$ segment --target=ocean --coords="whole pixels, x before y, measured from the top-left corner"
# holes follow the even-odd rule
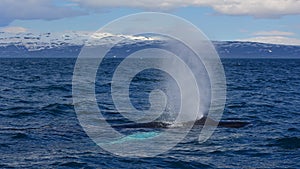
[[[87,135],[80,125],[75,112],[72,97],[72,77],[76,58],[12,58],[8,59],[0,58],[0,168],[300,168],[300,59],[222,59],[227,83],[227,98],[222,120],[243,121],[251,123],[244,128],[217,128],[211,138],[203,143],[193,140],[186,139],[167,152],[153,157],[143,157],[137,158],[121,157],[105,151],[98,146]],[[108,102],[103,102],[99,107],[107,112],[106,116],[112,124],[117,124],[123,121],[117,117],[113,105]],[[131,94],[140,101],[132,101],[140,110],[147,109],[148,103],[143,100],[145,96],[134,86]],[[136,82],[147,84],[149,90],[158,86],[156,77],[149,73],[143,78],[136,78]],[[110,96],[105,93],[110,84],[96,86],[97,101],[108,101]]]

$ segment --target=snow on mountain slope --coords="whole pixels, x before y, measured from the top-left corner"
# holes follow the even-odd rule
[[[47,57],[56,56],[63,57],[67,56],[72,57],[77,57],[81,48],[84,44],[88,46],[99,45],[105,45],[121,41],[118,45],[127,47],[128,48],[136,46],[137,44],[142,45],[150,45],[166,40],[159,37],[149,36],[116,35],[108,33],[99,33],[97,34],[85,31],[69,31],[67,32],[41,33],[36,33],[28,32],[15,34],[6,32],[0,32],[0,57]],[[225,41],[214,41],[213,43],[221,57],[254,57],[258,58],[265,57],[285,57],[300,58],[300,46],[293,46],[270,44],[251,42]]]
[[[108,33],[95,33],[80,31],[71,31],[67,32],[43,33],[19,33],[15,34],[4,32],[0,32],[0,46],[5,47],[3,46],[8,46],[12,45],[17,46],[22,46],[26,47],[30,51],[35,51],[39,50],[55,48],[65,46],[82,46],[83,44],[88,45],[93,45],[98,42],[97,39],[101,39],[101,43],[106,44],[115,42],[121,40],[126,43],[130,44],[142,41],[152,41],[159,40],[149,37],[141,36],[119,35],[115,35]],[[84,43],[88,41],[90,43]],[[96,45],[101,45],[100,43]]]

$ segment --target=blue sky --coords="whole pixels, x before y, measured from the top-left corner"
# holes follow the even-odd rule
[[[183,0],[133,0],[129,1],[115,0],[106,1],[98,0],[24,0],[20,1],[16,0],[2,0],[0,10],[0,26],[2,31],[19,32],[29,31],[48,32],[58,32],[74,30],[94,31],[111,21],[125,15],[147,11],[164,12],[173,14],[182,17],[191,22],[198,27],[212,40],[243,40],[289,44],[300,44],[300,0],[267,0],[263,1],[259,0]]]

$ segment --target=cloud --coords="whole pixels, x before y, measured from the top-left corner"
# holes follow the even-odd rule
[[[276,44],[291,45],[295,45],[300,46],[300,39],[292,38],[293,37],[277,36],[258,36],[260,37],[256,37],[245,39],[238,39],[238,41],[243,41],[254,42],[267,43]]]
[[[7,33],[23,33],[28,31],[29,30],[23,27],[3,27],[5,28],[1,28],[0,30]]]
[[[253,16],[257,18],[273,18],[288,15],[300,14],[300,0],[223,0],[224,4],[213,5],[213,8],[217,11],[223,14],[234,15],[248,15]]]
[[[86,14],[81,11],[77,10],[74,10],[73,8],[65,6],[57,6],[53,4],[53,1],[49,0],[1,0],[0,13],[0,26],[6,26],[12,21],[17,19],[22,20],[39,19],[50,20],[76,16]]]
[[[1,0],[0,13],[0,26],[6,26],[14,20],[18,19],[21,20],[27,20],[36,19],[51,20],[88,14],[91,11],[102,11],[108,8],[115,8],[122,7],[137,8],[154,11],[164,11],[172,9],[191,6],[194,7],[211,7],[216,13],[228,15],[246,15],[258,18],[274,18],[286,15],[300,15],[300,0],[107,0],[64,0],[60,1],[54,0]]]
[[[242,39],[238,39],[236,40],[241,41],[257,42],[264,43],[279,44],[288,45],[295,45],[300,46],[300,39],[298,39],[293,36],[297,35],[293,32],[289,32],[274,30],[271,31],[260,31],[250,34],[255,37],[253,37]]]
[[[187,3],[183,2],[179,0],[160,0],[162,1],[156,0],[132,0],[128,1],[122,0],[111,0],[107,1],[103,0],[70,0],[76,3],[80,6],[84,8],[98,10],[96,9],[101,9],[109,7],[130,7],[134,8],[153,9],[151,10],[156,9],[160,10],[165,9],[170,9],[176,7],[181,7],[186,6]]]
[[[274,30],[272,31],[261,31],[253,33],[253,35],[258,36],[291,36],[296,34],[292,32],[287,32]]]
[[[121,0],[108,0],[110,1],[102,0],[68,0],[78,4],[80,7],[88,9],[97,10],[102,9],[108,7],[124,7],[139,8],[153,10],[165,10],[183,7],[193,6],[204,7],[210,7],[216,11],[217,13],[229,15],[247,15],[252,16],[258,18],[273,18],[288,15],[300,14],[300,0],[183,0],[127,0],[129,1]]]

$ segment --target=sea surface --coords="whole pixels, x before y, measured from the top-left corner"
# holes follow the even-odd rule
[[[76,59],[62,59],[57,58],[49,59],[24,59],[0,59],[0,168],[300,168],[300,59],[222,59],[227,81],[227,100],[222,120],[233,120],[251,122],[248,126],[239,129],[225,128],[217,128],[211,138],[204,143],[199,143],[195,140],[183,141],[172,149],[155,157],[141,158],[133,158],[117,156],[103,150],[90,139],[80,125],[75,112],[72,97],[72,77]],[[105,91],[110,87],[110,83],[96,86],[97,101],[103,101],[99,107],[107,112],[106,117],[114,116],[110,122],[116,124],[122,120],[115,117],[117,113],[109,101],[109,95]],[[145,96],[134,85],[131,89],[133,96],[142,102],[133,101],[135,106],[142,110],[147,108],[148,104],[144,102]],[[134,81],[149,85],[145,89],[149,90],[155,87],[160,76],[154,76],[150,73],[145,78],[137,77]],[[98,79],[109,73],[109,71],[98,71]],[[111,61],[108,60],[106,66],[110,66]]]

